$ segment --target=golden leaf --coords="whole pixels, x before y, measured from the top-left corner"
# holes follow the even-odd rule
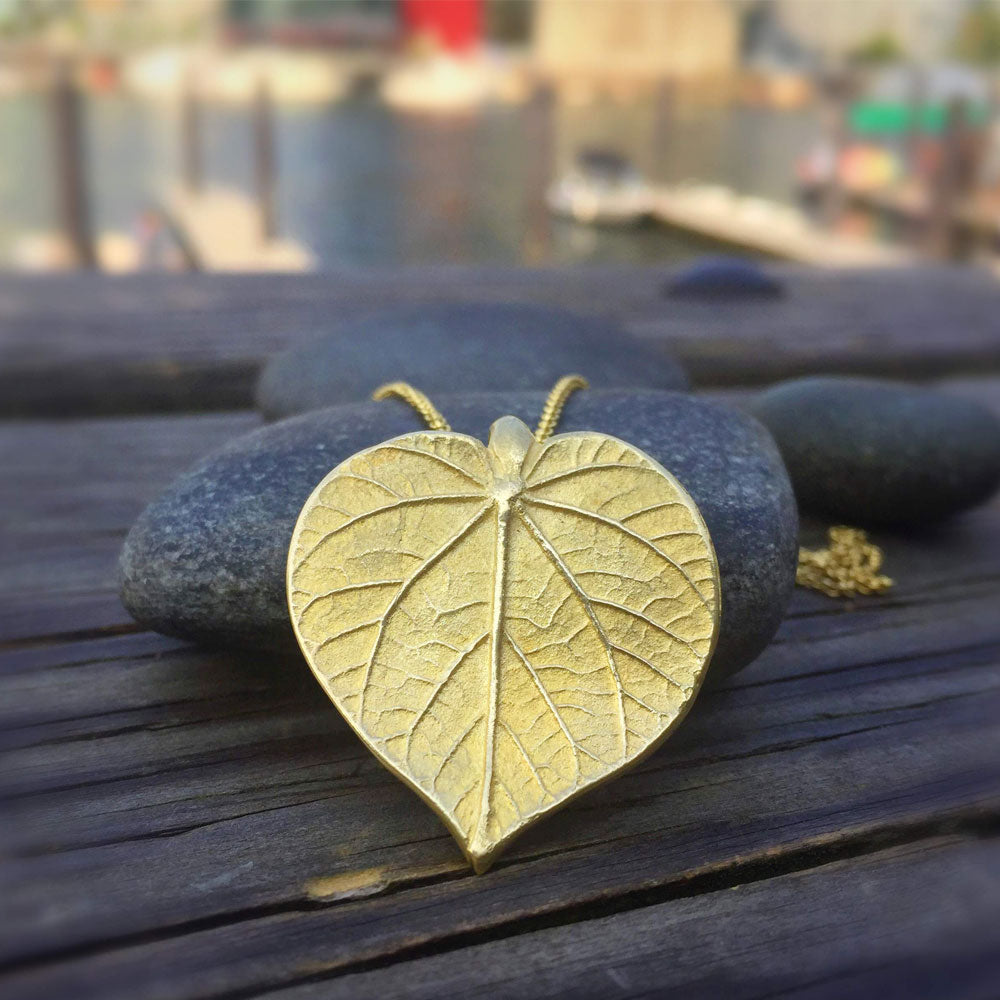
[[[696,694],[715,644],[719,618],[719,573],[709,534],[693,500],[668,472],[638,449],[612,437],[592,432],[559,434],[539,444],[521,421],[507,416],[494,424],[488,448],[474,438],[448,431],[410,433],[353,455],[325,478],[304,506],[294,532],[288,562],[288,596],[295,633],[312,670],[348,722],[380,759],[439,812],[478,872],[486,869],[504,845],[531,822],[648,752],[680,721]]]

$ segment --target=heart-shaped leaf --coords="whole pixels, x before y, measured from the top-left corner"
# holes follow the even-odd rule
[[[495,423],[488,448],[474,438],[451,432],[413,432],[351,456],[321,482],[301,512],[289,552],[288,593],[293,626],[309,665],[343,715],[375,754],[438,810],[478,872],[486,869],[502,846],[529,823],[648,752],[682,719],[699,686],[715,643],[719,617],[719,572],[707,529],[692,499],[667,471],[632,445],[598,433],[564,433],[539,444],[521,421],[509,416]]]

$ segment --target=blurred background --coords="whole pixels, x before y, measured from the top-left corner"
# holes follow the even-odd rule
[[[995,269],[1000,242],[1000,3],[984,0],[0,0],[0,267],[10,269],[320,270],[331,267],[461,262],[519,265],[680,260],[713,248],[811,263],[864,266],[928,258],[985,263]]]

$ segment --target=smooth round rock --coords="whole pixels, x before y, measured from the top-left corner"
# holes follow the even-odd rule
[[[681,271],[668,285],[666,291],[668,296],[708,301],[730,300],[780,297],[783,293],[783,285],[752,259],[724,256],[707,256],[699,258]]]
[[[141,515],[127,537],[120,560],[123,602],[137,620],[159,631],[207,643],[286,649],[295,646],[284,593],[287,550],[298,513],[315,486],[332,468],[357,451],[423,426],[413,412],[398,400],[331,408],[273,424],[236,440],[186,473]],[[677,393],[594,391],[575,394],[568,403],[558,430],[596,430],[615,435],[645,450],[676,475],[700,507],[718,555],[722,585],[722,623],[712,671],[716,677],[743,667],[763,649],[780,623],[793,586],[797,552],[797,510],[786,472],[771,438],[758,422],[724,406]],[[455,429],[486,440],[491,423],[501,415],[513,413],[533,425],[546,394],[509,393],[442,398],[438,402]]]
[[[819,377],[790,380],[765,391],[751,405],[752,412],[771,430],[787,466],[802,510],[858,524],[917,524],[940,520],[987,500],[1000,484],[1000,421],[978,402],[918,387],[887,381],[839,377]]]
[[[609,320],[582,316],[563,309],[524,304],[454,303],[418,306],[371,314],[295,345],[270,361],[261,373],[256,392],[257,406],[269,420],[334,405],[369,399],[372,391],[384,382],[407,380],[428,394],[549,389],[559,377],[573,372],[586,376],[595,389],[626,387],[678,390],[689,388],[686,373],[664,348],[639,339]]]

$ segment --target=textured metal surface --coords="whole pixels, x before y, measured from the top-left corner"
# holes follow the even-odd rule
[[[521,420],[507,416],[494,424],[488,448],[474,438],[451,432],[417,432],[355,454],[323,479],[300,513],[288,556],[288,597],[294,628],[307,661],[338,709],[373,752],[438,811],[478,872],[486,869],[502,847],[528,824],[652,750],[684,716],[703,678],[719,629],[719,572],[708,532],[694,502],[668,472],[632,445],[598,433],[564,433],[539,444]]]

